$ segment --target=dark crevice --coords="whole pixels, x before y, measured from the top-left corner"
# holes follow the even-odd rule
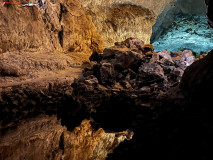
[[[64,152],[64,133],[63,131],[60,137],[59,145],[60,149],[62,149]]]
[[[61,45],[62,48],[63,46],[63,26],[61,26],[61,31],[59,31],[58,36],[60,45]]]
[[[66,7],[62,4],[60,2],[60,9],[59,18],[59,22],[61,22],[62,18],[62,14],[67,12],[68,11]]]

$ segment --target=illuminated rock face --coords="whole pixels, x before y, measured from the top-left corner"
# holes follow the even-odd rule
[[[34,50],[43,52],[50,51],[77,52],[82,52],[82,51],[90,53],[95,50],[97,51],[101,50],[102,40],[101,36],[97,33],[95,28],[92,23],[87,17],[84,8],[82,8],[81,3],[77,0],[58,0],[51,1],[47,0],[42,2],[40,7],[32,7],[23,8],[19,6],[15,5],[5,5],[3,8],[1,5],[0,10],[0,52],[3,52],[16,50]],[[26,3],[26,0],[21,2]]]
[[[152,28],[158,15],[164,10],[166,6],[171,5],[172,0],[160,0],[162,1],[148,0],[132,0],[127,2],[125,1],[114,0],[106,1],[102,1],[98,0],[94,1],[80,0],[87,11],[87,15],[89,16],[97,30],[99,34],[101,34],[105,42],[105,47],[112,46],[115,42],[124,40],[130,37],[136,37],[143,40],[146,43],[150,43],[150,39],[152,32]]]
[[[152,34],[152,42],[157,39],[162,32],[162,28],[164,29],[168,28],[175,19],[174,15],[178,13],[191,14],[205,14],[205,6],[203,0],[162,0],[158,1],[152,0],[132,0],[127,2],[123,0],[108,0],[110,1],[98,0],[93,1],[91,0],[80,0],[82,4],[87,10],[87,14],[91,19],[99,34],[101,34],[105,42],[105,47],[111,46],[117,41],[122,41],[129,37],[136,37],[143,40],[146,43],[150,43],[150,39]],[[155,23],[157,17],[157,21],[155,25]],[[153,24],[154,26],[152,30]]]
[[[154,25],[156,17],[153,11],[147,9],[140,6],[129,4],[114,4],[108,7],[100,7],[89,10],[87,10],[87,14],[90,18],[94,24],[94,25],[103,38],[105,43],[105,47],[108,46],[108,47],[114,45],[114,43],[118,41],[122,41],[130,37],[136,37],[144,40],[145,44],[150,42],[150,37],[152,33],[152,26]]]

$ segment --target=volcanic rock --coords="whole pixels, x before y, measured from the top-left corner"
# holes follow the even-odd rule
[[[192,52],[187,50],[180,55],[177,53],[173,53],[166,51],[155,53],[153,45],[145,45],[141,40],[134,38],[130,38],[122,42],[116,42],[114,47],[107,48],[104,50],[103,54],[99,54],[100,58],[100,62],[96,62],[93,66],[93,76],[83,77],[76,79],[73,85],[74,92],[74,96],[81,102],[90,110],[93,108],[95,112],[102,103],[100,99],[95,102],[94,99],[97,99],[95,95],[98,94],[98,96],[102,95],[101,98],[107,99],[114,96],[114,92],[116,92],[116,94],[124,94],[128,97],[132,99],[133,97],[139,99],[140,95],[136,96],[131,96],[137,92],[142,93],[149,94],[149,99],[151,99],[158,95],[160,92],[164,92],[171,87],[176,86],[180,81],[183,74],[185,68],[193,62]],[[95,76],[98,79],[98,84],[102,85],[106,88],[105,92],[101,93],[98,91],[97,87],[91,84],[91,89],[86,82],[91,78],[92,82]],[[88,88],[83,92],[79,92],[81,88]],[[92,103],[88,101],[90,101],[87,97],[93,97]],[[88,91],[91,92],[93,89],[93,96],[86,92]],[[80,100],[78,93],[83,93]],[[146,102],[146,107],[151,105]],[[113,92],[111,95],[110,90],[112,90]],[[176,56],[180,56],[179,60]],[[94,109],[94,103],[96,104]],[[148,101],[151,103],[151,100]],[[82,97],[87,96],[84,98]]]

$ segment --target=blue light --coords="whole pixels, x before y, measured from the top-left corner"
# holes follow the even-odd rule
[[[188,15],[182,15],[178,14],[180,15],[176,15],[175,20],[172,24],[166,31],[166,32],[157,39],[153,44],[155,47],[155,51],[161,51],[165,49],[167,49],[174,52],[179,51],[185,49],[189,49],[198,54],[202,52],[207,52],[212,49],[213,49],[213,29],[211,29],[208,25],[207,21],[206,16]]]

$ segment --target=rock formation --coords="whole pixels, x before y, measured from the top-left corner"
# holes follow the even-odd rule
[[[129,4],[122,1],[50,0],[39,0],[39,8],[23,8],[13,5],[0,6],[0,122],[0,159],[77,159],[129,159],[164,159],[168,160],[185,159],[212,159],[212,117],[211,98],[212,84],[212,52],[194,63],[193,53],[189,50],[174,52],[166,50],[159,52],[154,52],[154,46],[148,43],[156,17],[174,4],[172,0],[163,0],[159,1],[153,0],[132,0]],[[211,2],[206,0],[208,7],[207,15],[211,26],[213,20],[211,14],[212,6]],[[114,46],[103,49],[104,44],[109,45],[117,41]],[[140,37],[142,40],[135,38],[126,38],[132,36]],[[90,59],[90,64],[82,61]]]
[[[150,39],[152,32],[152,28],[158,15],[164,10],[166,6],[170,6],[173,0],[163,0],[157,1],[153,0],[149,1],[145,0],[132,0],[127,2],[119,0],[101,1],[98,0],[94,1],[81,0],[82,4],[86,9],[87,13],[94,24],[97,30],[102,36],[105,42],[105,47],[109,47],[113,45],[116,41],[123,41],[130,37],[136,37],[143,40],[146,43],[150,43]]]
[[[135,38],[130,38],[122,42],[118,42],[112,47],[105,49],[103,53],[97,56],[92,55],[90,59],[97,62],[91,67],[84,69],[84,77],[81,77],[72,84],[74,97],[76,100],[84,106],[79,112],[85,111],[89,113],[96,112],[96,110],[102,104],[104,100],[110,101],[110,98],[116,95],[124,94],[128,97],[134,97],[135,103],[141,100],[140,105],[151,106],[152,99],[155,99],[158,94],[167,90],[171,87],[176,86],[180,81],[185,69],[195,61],[191,51],[187,50],[182,52],[172,53],[167,51],[155,53],[153,45],[144,45],[144,42]],[[146,96],[148,96],[148,100]],[[142,98],[146,97],[146,99]]]
[[[1,35],[0,40],[0,44],[1,52],[12,51],[36,51],[41,53],[58,51],[67,52],[88,52],[88,54],[94,51],[100,51],[102,48],[102,39],[94,27],[91,21],[87,17],[85,10],[77,0],[70,0],[66,2],[62,0],[53,1],[47,0],[45,4],[41,2],[40,7],[27,8],[23,8],[18,5],[6,5],[0,8],[1,27],[0,29]]]
[[[205,16],[206,12],[206,8],[205,5],[204,0],[193,0],[193,3],[192,0],[177,0],[175,1],[171,1],[173,2],[169,5],[165,6],[165,9],[159,14],[155,24],[153,27],[153,33],[151,39],[151,43],[152,43],[159,38],[160,35],[166,32],[166,31],[172,24],[176,19],[176,17],[174,17],[178,14],[182,14],[184,16],[188,14],[191,15],[196,15],[201,16],[201,15]]]
[[[29,159],[33,160],[44,159],[53,159],[57,160],[61,159],[68,160],[72,159],[75,160],[81,159],[84,160],[92,159],[91,160],[97,159],[98,160],[105,159],[108,153],[111,153],[118,144],[126,139],[131,138],[130,133],[126,132],[114,133],[107,133],[102,129],[97,130],[95,131],[92,127],[89,120],[82,121],[81,125],[77,127],[71,132],[67,131],[66,127],[62,127],[60,123],[55,116],[39,116],[36,118],[32,118],[27,121],[23,121],[15,126],[18,128],[13,128],[9,131],[5,131],[5,133],[1,134],[0,143],[0,159],[8,160],[11,159]]]
[[[87,14],[90,18],[98,31],[102,36],[104,40],[105,44],[105,47],[113,46],[114,42],[125,40],[129,37],[137,37],[144,40],[146,42],[144,43],[149,43],[152,32],[152,26],[154,25],[156,17],[153,11],[150,10],[143,7],[132,4],[116,4],[116,3],[106,7],[100,6],[95,6],[95,8],[90,9],[87,9]]]

